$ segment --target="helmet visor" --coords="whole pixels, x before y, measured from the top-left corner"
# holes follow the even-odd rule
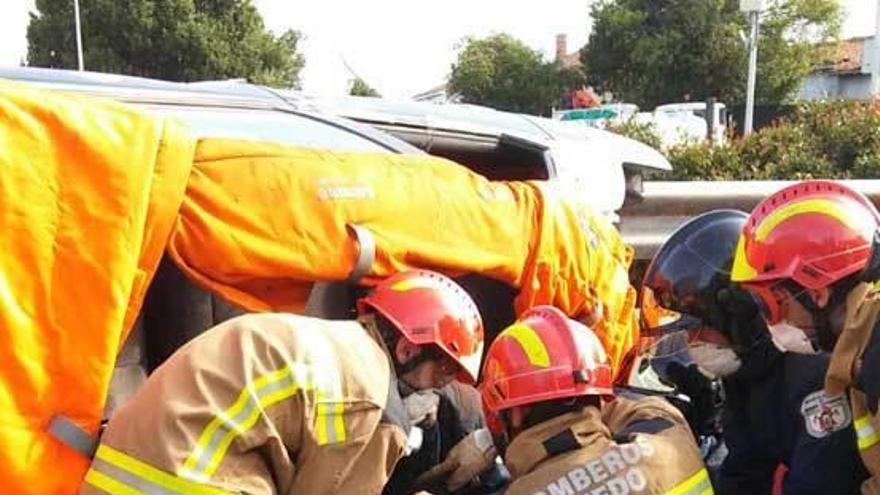
[[[672,333],[696,330],[702,327],[703,323],[701,319],[675,310],[670,308],[671,304],[658,298],[654,290],[646,285],[642,287],[641,298],[640,315],[644,334],[650,337],[660,337]]]
[[[724,334],[708,326],[703,326],[697,329],[684,332],[678,332],[652,337],[648,336],[640,338],[638,349],[641,356],[648,359],[671,358],[684,362],[690,362],[687,356],[688,348],[693,345],[701,343],[713,344],[730,348],[736,350],[742,350],[742,348],[734,343]]]

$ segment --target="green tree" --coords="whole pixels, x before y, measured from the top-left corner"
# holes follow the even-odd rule
[[[250,0],[80,0],[85,68],[89,70],[148,77],[177,81],[192,81],[212,79],[245,78],[251,82],[279,87],[297,87],[299,82],[298,75],[304,64],[303,56],[296,51],[302,35],[290,29],[278,37],[266,30],[261,17]],[[56,68],[77,68],[73,4],[71,0],[36,0],[36,14],[32,13],[27,33],[29,65]]]
[[[378,91],[373,88],[360,78],[356,77],[353,81],[350,89],[349,94],[354,96],[375,97],[379,97],[381,96]]]
[[[700,100],[713,95],[730,104],[744,100],[747,69],[747,43],[743,38],[749,31],[746,15],[738,10],[739,0],[604,0],[592,6],[593,28],[588,43],[580,53],[588,81],[594,86],[610,91],[623,100],[635,102],[647,107],[686,99]],[[762,13],[759,43],[759,62],[756,92],[758,102],[776,103],[784,101],[792,95],[806,75],[824,60],[828,42],[836,38],[840,27],[840,10],[837,0],[770,0],[766,11]]]
[[[502,110],[535,114],[546,114],[566,90],[579,85],[583,81],[579,71],[561,68],[555,63],[546,62],[540,53],[507,34],[499,34],[482,39],[467,38],[453,66],[448,82],[450,92],[459,94],[464,102],[489,106]]]

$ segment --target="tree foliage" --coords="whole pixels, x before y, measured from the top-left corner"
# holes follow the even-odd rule
[[[530,48],[518,39],[506,34],[498,34],[483,39],[467,38],[453,66],[448,83],[449,92],[460,94],[463,102],[485,105],[502,110],[534,114],[546,114],[566,90],[579,85],[583,79],[579,71],[561,68],[555,63],[545,61],[540,53]]]
[[[87,70],[157,78],[176,81],[192,81],[212,79],[245,78],[251,82],[279,87],[297,87],[304,58],[297,51],[301,35],[291,29],[279,36],[267,31],[257,10],[250,0],[80,0],[84,61]],[[29,65],[68,69],[77,67],[73,3],[69,0],[36,0],[36,14],[32,13],[27,33]]]
[[[377,90],[370,86],[364,81],[361,78],[357,77],[353,81],[348,94],[355,96],[374,97],[379,97],[381,96]]]
[[[581,57],[589,82],[600,89],[612,91],[619,99],[635,102],[645,107],[687,99],[698,100],[714,95],[729,104],[744,100],[747,71],[747,38],[749,30],[746,15],[738,10],[739,0],[604,0],[592,6],[593,28],[587,46],[582,50]],[[840,27],[840,10],[837,0],[770,0],[760,19],[758,69],[756,93],[758,102],[775,103],[784,101],[794,93],[805,76],[826,58],[827,42],[836,38]]]
[[[770,126],[764,127],[745,138],[737,139],[715,146],[704,143],[683,143],[664,150],[674,169],[660,179],[667,180],[792,180],[816,178],[841,179],[874,179],[880,175],[880,107],[868,102],[848,101],[803,103],[790,115]],[[616,127],[612,130],[656,146],[660,139],[651,130],[634,124]]]

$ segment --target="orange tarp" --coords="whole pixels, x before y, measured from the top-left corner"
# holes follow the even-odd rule
[[[205,287],[250,310],[303,310],[311,283],[322,280],[344,280],[353,270],[359,247],[346,228],[349,223],[367,228],[375,237],[378,254],[366,278],[374,280],[411,267],[431,268],[452,274],[478,272],[521,289],[516,305],[519,312],[534,304],[553,304],[574,317],[592,312],[601,299],[604,317],[596,327],[616,365],[637,337],[633,309],[634,293],[626,278],[632,254],[612,225],[583,202],[561,197],[552,185],[534,182],[491,182],[448,160],[427,156],[332,152],[219,139],[200,140],[181,215],[169,244],[169,254],[189,276]]]
[[[89,433],[96,431],[118,348],[135,319],[164,247],[191,278],[231,301],[251,310],[302,310],[313,281],[346,279],[353,268],[359,247],[345,227],[355,223],[372,231],[378,252],[366,278],[369,282],[409,267],[431,268],[454,274],[478,272],[518,288],[517,311],[534,304],[554,304],[570,315],[590,314],[601,299],[603,320],[595,326],[616,363],[633,342],[632,288],[624,283],[631,253],[612,226],[575,198],[562,198],[552,185],[526,182],[491,182],[453,163],[426,156],[330,152],[210,138],[195,146],[187,132],[173,123],[143,115],[124,106],[0,83],[0,248],[0,432],[0,479],[6,492],[21,494],[72,493],[81,480],[88,461],[44,432],[54,414],[64,415]]]
[[[44,432],[54,414],[61,414],[92,434],[97,431],[117,351],[140,308],[143,296],[160,258],[183,195],[195,143],[176,125],[146,117],[124,106],[31,90],[24,86],[0,83],[0,265],[0,394],[0,479],[3,493],[34,494],[75,493],[89,461]]]

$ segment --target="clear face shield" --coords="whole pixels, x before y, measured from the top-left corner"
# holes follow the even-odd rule
[[[659,302],[652,289],[643,286],[641,297],[640,315],[642,327],[641,336],[637,347],[636,358],[627,381],[628,385],[643,389],[668,393],[675,391],[675,386],[671,384],[665,371],[670,362],[677,362],[685,367],[691,364],[690,358],[687,352],[688,328],[695,328],[699,326],[696,320],[666,307]]]
[[[695,363],[706,377],[712,379],[728,376],[736,372],[741,365],[741,360],[736,353],[732,344],[723,334],[709,327],[699,318],[672,310],[656,297],[650,288],[644,288],[642,294],[642,314],[643,336],[640,340],[639,355],[650,362],[651,366],[661,377],[668,376],[666,369],[672,362],[685,367]]]

